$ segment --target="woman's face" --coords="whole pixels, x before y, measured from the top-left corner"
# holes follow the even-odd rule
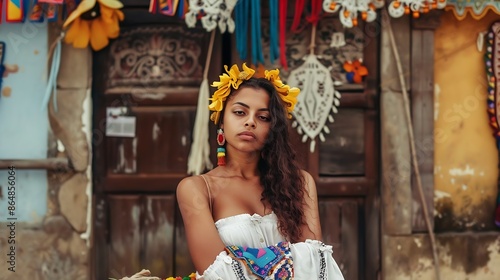
[[[251,152],[260,151],[263,147],[270,130],[271,120],[269,108],[269,94],[263,89],[244,87],[234,94],[227,102],[221,127],[223,127],[227,145],[243,152]]]

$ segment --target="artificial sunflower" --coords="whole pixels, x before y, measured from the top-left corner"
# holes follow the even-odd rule
[[[117,38],[119,34],[119,21],[123,21],[125,15],[119,9],[124,6],[119,0],[83,0],[73,12],[68,17],[63,26],[64,28],[71,24],[71,25],[65,36],[65,42],[71,44],[76,48],[86,48],[90,42],[92,49],[97,51],[107,46],[109,42],[109,38]]]

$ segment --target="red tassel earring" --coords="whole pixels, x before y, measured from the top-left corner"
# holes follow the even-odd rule
[[[217,150],[218,166],[222,166],[226,165],[225,154],[226,151],[225,150],[224,146],[225,142],[225,138],[224,133],[222,129],[218,129],[217,136],[217,143],[222,147],[218,147]]]

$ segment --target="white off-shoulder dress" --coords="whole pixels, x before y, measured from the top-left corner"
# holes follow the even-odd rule
[[[235,245],[244,247],[259,248],[275,245],[286,240],[279,232],[277,228],[278,221],[276,214],[272,213],[264,216],[245,214],[233,216],[216,221],[215,225],[224,244],[227,246]],[[344,278],[339,268],[332,255],[332,247],[315,240],[306,240],[305,242],[293,243],[289,244],[290,251],[293,261],[293,279],[304,279],[310,280],[314,279],[343,280]],[[202,275],[197,274],[197,279],[212,280],[217,280],[221,279],[225,280],[256,279],[255,275],[251,274],[240,262],[229,256],[227,252],[225,250],[219,254],[214,262],[206,270]],[[283,279],[274,274],[272,277],[267,277],[264,279]]]

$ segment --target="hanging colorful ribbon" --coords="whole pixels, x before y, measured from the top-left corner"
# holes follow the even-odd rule
[[[149,8],[149,12],[153,14],[156,14],[158,7],[158,0],[150,0]]]
[[[261,18],[260,11],[261,7],[260,5],[260,1],[251,1],[251,5],[250,9],[251,11],[251,20],[252,28],[251,32],[252,54],[252,62],[255,66],[259,63],[264,64],[264,60],[262,47],[261,34]]]
[[[280,14],[279,12],[280,35],[279,33],[280,41],[280,60],[281,64],[285,70],[289,70],[288,69],[286,54],[286,33],[287,11],[287,4],[288,0],[280,0],[279,5]]]
[[[53,93],[53,104],[54,112],[58,112],[57,105],[57,78],[59,70],[60,65],[61,53],[61,42],[64,37],[64,31],[60,35],[52,45],[49,50],[49,58],[52,51],[53,51],[52,56],[52,61],[50,67],[50,72],[45,93],[44,96],[41,107],[42,110],[46,108],[50,99],[51,94]]]
[[[246,60],[248,51],[247,40],[248,36],[247,31],[248,33],[249,13],[249,8],[250,0],[239,0],[236,5],[234,9],[236,30],[235,31],[236,48],[239,55],[240,59]]]
[[[293,20],[291,28],[291,31],[295,33],[299,33],[302,29],[303,28],[299,28],[299,26],[301,22],[302,15],[305,4],[305,0],[296,0],[295,7],[295,11]]]
[[[183,19],[184,19],[187,9],[188,9],[187,4],[188,3],[183,0],[180,0],[178,5],[177,14],[178,18]]]
[[[6,46],[5,42],[0,41],[0,95],[1,97],[2,86],[3,76],[5,71],[4,60],[6,53]]]
[[[270,22],[270,62],[273,63],[279,56],[279,51],[280,53],[278,42],[278,0],[269,0]]]

